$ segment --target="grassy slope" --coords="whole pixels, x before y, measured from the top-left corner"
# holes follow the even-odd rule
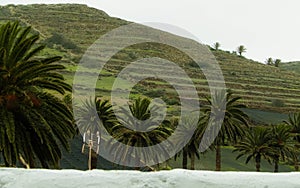
[[[298,74],[300,74],[300,63],[299,61],[297,62],[292,62],[284,63],[280,64],[280,68],[284,70],[286,70],[294,72]]]
[[[279,113],[275,112],[268,112],[255,109],[243,109],[244,112],[248,115],[250,119],[259,124],[278,124],[283,122],[283,121],[288,119],[288,115],[286,114]]]
[[[82,5],[38,5],[16,6],[11,5],[0,8],[0,20],[20,20],[23,24],[32,25],[35,31],[41,33],[41,42],[51,37],[53,33],[59,33],[68,41],[76,45],[80,50],[75,51],[64,47],[64,44],[57,44],[46,49],[42,55],[60,55],[64,57],[62,62],[67,66],[68,71],[64,72],[68,82],[72,84],[72,79],[76,66],[85,50],[97,39],[105,33],[117,27],[128,23],[129,22],[116,18],[110,17],[102,11],[98,10]],[[269,123],[272,121],[279,122],[287,116],[279,114],[259,111],[262,110],[269,110],[283,112],[296,111],[300,106],[300,80],[298,75],[291,72],[268,66],[247,59],[228,52],[212,50],[222,69],[225,77],[227,87],[232,89],[236,94],[243,97],[243,102],[252,108],[260,109],[258,110],[247,110],[250,116],[260,122]],[[199,90],[207,91],[205,83],[205,79],[201,73],[197,74],[191,74],[197,72],[193,66],[188,65],[188,59],[174,49],[167,49],[169,54],[159,53],[163,47],[158,45],[148,45],[144,46],[143,45],[126,49],[118,54],[113,58],[111,66],[107,68],[97,85],[99,90],[99,95],[107,95],[114,80],[114,75],[117,71],[116,67],[126,65],[126,62],[133,61],[132,54],[137,57],[152,56],[164,57],[180,64],[193,79]],[[62,167],[69,168],[75,168],[86,169],[86,157],[80,154],[81,146],[80,138],[77,138],[72,144],[72,152],[64,155],[62,162]],[[230,149],[224,148],[223,168],[229,170],[242,170],[253,169],[251,165],[248,168],[241,164],[243,160],[237,161],[234,160],[235,155],[231,154]],[[206,169],[213,169],[214,163],[214,158],[211,154],[207,154],[205,158],[197,166],[201,165]],[[161,88],[165,88],[168,95],[172,93],[165,83],[157,81],[155,82],[149,80],[144,83],[155,83],[156,85],[145,89],[156,89],[157,85]],[[272,100],[277,99],[284,101],[285,106],[280,108],[272,107]],[[92,69],[88,69],[84,72],[94,72]],[[178,167],[177,161],[172,167]],[[176,110],[177,106],[170,107]],[[143,50],[136,51],[137,48]],[[267,169],[272,171],[272,167]]]
[[[9,6],[1,7],[0,15],[0,19],[21,20],[22,23],[32,25],[35,30],[40,33],[42,37],[41,41],[51,37],[53,33],[57,33],[63,36],[65,40],[75,44],[79,50],[66,49],[63,44],[57,44],[45,50],[43,55],[60,55],[64,56],[64,62],[73,70],[68,73],[64,73],[68,76],[68,81],[72,83],[72,76],[75,70],[72,66],[78,62],[81,56],[88,47],[103,34],[113,29],[129,22],[116,18],[112,18],[102,11],[82,5],[43,5]],[[243,97],[243,102],[252,108],[282,112],[286,113],[292,111],[296,111],[300,106],[300,80],[298,75],[291,72],[282,70],[278,68],[267,66],[251,60],[227,52],[221,51],[212,51],[219,63],[223,71],[227,87],[231,89],[238,95]],[[189,65],[189,59],[174,49],[166,48],[160,45],[141,44],[136,46],[125,49],[114,56],[106,70],[116,74],[119,68],[136,59],[148,56],[158,56],[178,63],[193,79],[197,86],[197,89],[203,91],[200,101],[204,95],[208,95],[207,85],[203,76],[200,71]],[[156,86],[146,87],[147,90],[158,88],[157,85],[166,89],[166,95],[175,96],[174,92],[169,89],[167,84],[160,82],[156,82]],[[272,105],[272,101],[277,100],[284,101],[284,106],[279,108]],[[97,84],[103,89],[110,91],[110,84],[105,84],[105,80]],[[149,81],[145,81],[144,84],[148,85]],[[165,49],[168,53],[163,53]]]

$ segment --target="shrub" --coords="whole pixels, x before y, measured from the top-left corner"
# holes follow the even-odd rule
[[[159,97],[164,96],[165,92],[165,90],[163,89],[157,89],[153,90],[147,91],[143,94],[151,98],[155,98]]]
[[[66,38],[62,35],[55,32],[54,32],[51,37],[45,40],[44,42],[47,46],[52,47],[55,45],[60,45],[66,49],[70,49],[75,51],[78,52],[80,51],[80,48],[70,40]]]
[[[283,107],[285,105],[283,100],[277,99],[273,99],[272,102],[272,106],[277,107]]]
[[[166,103],[168,105],[180,105],[180,102],[178,98],[170,97],[163,97],[163,99]]]

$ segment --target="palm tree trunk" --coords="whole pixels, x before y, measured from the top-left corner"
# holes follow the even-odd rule
[[[274,168],[274,172],[278,172],[279,171],[278,162],[279,161],[275,161]]]
[[[96,152],[92,149],[91,156],[91,169],[96,169],[97,168],[97,164],[98,156]]]
[[[4,152],[2,152],[3,159],[4,161],[5,167],[10,167],[10,165],[8,161],[7,161],[5,157]]]
[[[183,169],[187,169],[188,158],[188,154],[186,149],[184,146],[183,151],[182,167]]]
[[[165,169],[168,169],[169,165],[169,163],[170,159],[169,159],[165,161]]]
[[[259,153],[258,156],[257,154],[255,158],[256,166],[256,171],[259,172],[260,172],[260,168],[261,156]]]
[[[195,155],[193,152],[191,155],[191,163],[189,164],[191,164],[190,168],[191,170],[195,170]]]
[[[299,166],[298,159],[296,157],[294,160],[294,167],[295,171],[299,171]]]
[[[141,170],[141,160],[139,154],[138,156],[138,152],[136,152],[135,155],[135,170]]]
[[[295,171],[299,171],[299,165],[296,163],[294,166]]]
[[[35,168],[35,162],[33,157],[31,156],[30,156],[28,161],[30,168]]]
[[[219,144],[217,144],[216,147],[216,169],[214,170],[218,171],[221,171],[221,148]]]
[[[278,172],[279,170],[279,165],[278,167],[279,159],[277,156],[274,161],[274,172]]]

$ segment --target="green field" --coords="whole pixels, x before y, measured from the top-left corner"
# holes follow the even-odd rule
[[[86,148],[84,155],[81,153],[82,141],[81,137],[77,136],[71,144],[71,153],[64,152],[63,157],[61,161],[61,168],[88,170],[88,152]],[[222,151],[222,171],[255,171],[255,165],[252,159],[247,165],[245,162],[245,157],[241,157],[240,159],[236,160],[237,153],[233,153],[233,147],[223,147],[221,153]],[[215,152],[209,151],[204,154],[200,154],[200,160],[196,159],[195,164],[195,169],[200,170],[215,170]],[[124,168],[117,165],[113,165],[111,162],[106,160],[99,156],[98,159],[97,167],[103,169],[122,169]],[[168,161],[168,165],[173,169],[178,168],[182,168],[182,158],[180,157],[175,161],[173,157]],[[266,172],[273,172],[274,167],[267,162],[262,159],[261,167],[261,171]],[[281,164],[279,168],[280,172],[284,172],[293,171],[293,167],[286,165]],[[162,168],[167,164],[163,163],[165,164],[160,164],[161,168]]]
[[[231,147],[223,147],[221,151],[222,155],[221,162],[222,160],[222,171],[255,171],[255,164],[253,160],[252,160],[247,164],[245,164],[245,157],[241,157],[241,158],[237,160],[235,159],[238,154],[237,153],[233,153],[233,148]],[[215,170],[215,152],[211,151],[210,151],[201,156],[200,154],[200,159],[195,161],[195,169],[198,170]],[[274,167],[267,162],[263,160],[262,159],[261,167],[261,171],[264,172],[272,172],[274,171]],[[175,161],[174,159],[173,159],[169,161],[169,165],[173,168],[182,168],[181,161],[182,163],[182,158],[180,158]],[[286,172],[293,171],[293,167],[292,167],[285,165],[280,165],[280,172]],[[191,164],[188,164],[188,168],[189,166]],[[189,159],[188,162],[190,162]]]

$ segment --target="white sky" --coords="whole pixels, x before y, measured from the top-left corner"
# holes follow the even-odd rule
[[[199,38],[202,43],[211,45],[217,41],[221,43],[221,49],[232,51],[237,49],[235,48],[242,44],[247,48],[246,57],[263,62],[269,57],[282,59],[284,61],[293,61],[300,60],[300,1],[298,0],[233,0],[136,0],[72,0],[0,0],[0,5],[13,4],[52,3],[78,3],[85,4],[103,10],[110,15],[124,19],[141,23],[144,22],[162,22],[178,26],[188,31]]]

